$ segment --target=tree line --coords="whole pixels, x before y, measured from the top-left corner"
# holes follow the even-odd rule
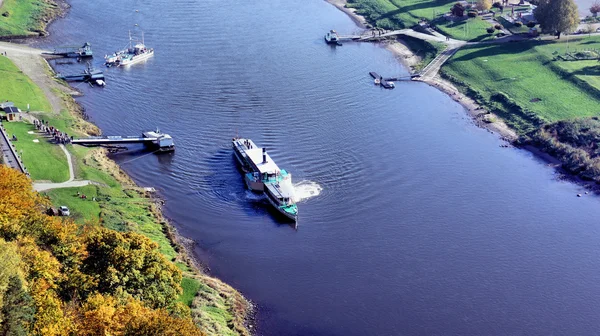
[[[205,335],[192,321],[189,308],[176,300],[181,292],[181,271],[159,252],[158,245],[142,235],[131,232],[119,232],[94,224],[79,226],[67,218],[47,216],[44,212],[50,202],[33,190],[30,181],[25,175],[4,166],[0,166],[0,335],[103,335]]]

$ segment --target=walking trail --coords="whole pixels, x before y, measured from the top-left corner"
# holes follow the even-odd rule
[[[63,144],[59,144],[60,147],[66,155],[69,168],[69,176],[70,174],[69,180],[61,183],[34,183],[34,189],[37,191],[41,191],[62,188],[80,187],[95,183],[89,180],[82,180],[74,181],[74,170],[71,155]]]
[[[9,59],[14,62],[17,67],[35,83],[41,88],[51,105],[52,109],[51,113],[58,114],[64,108],[62,99],[53,91],[58,90],[62,92],[73,93],[68,91],[69,89],[58,83],[48,74],[52,71],[42,54],[46,51],[29,47],[24,45],[15,44],[7,42],[0,42],[0,52],[5,53]],[[61,144],[60,146],[66,156],[69,168],[69,178],[66,182],[56,183],[34,182],[33,186],[36,191],[41,191],[60,188],[80,187],[94,183],[93,181],[85,180],[75,180],[74,170],[72,158],[65,146]],[[36,118],[27,113],[23,112],[22,117],[32,122]]]

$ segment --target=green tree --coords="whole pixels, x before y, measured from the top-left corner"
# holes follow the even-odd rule
[[[96,281],[98,292],[123,297],[131,296],[143,301],[153,308],[166,308],[174,304],[181,292],[181,271],[165,258],[160,252],[157,244],[145,237],[134,232],[122,233],[102,227],[91,227],[86,234],[87,257],[83,262],[81,269]]]
[[[595,1],[589,9],[593,16],[593,17],[597,17],[597,15],[600,11],[600,2],[596,1]]]
[[[561,33],[570,32],[576,28],[579,22],[579,16],[577,7],[573,0],[540,0],[539,5],[534,11],[534,15],[541,27],[543,31],[547,32],[556,33],[558,39],[560,37]]]
[[[0,326],[0,335],[23,336],[28,335],[34,320],[35,309],[33,299],[25,289],[19,275],[14,275],[10,277],[7,289],[4,295],[4,304],[2,308],[2,313],[4,317],[4,321]]]

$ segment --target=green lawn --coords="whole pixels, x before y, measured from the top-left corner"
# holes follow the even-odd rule
[[[420,20],[424,19],[431,22],[444,34],[456,39],[471,41],[480,41],[493,38],[493,34],[488,34],[485,29],[492,25],[484,21],[479,17],[460,20],[454,22],[445,20],[442,15],[449,12],[451,8],[456,1],[442,0],[350,0],[347,6],[352,7],[357,9],[357,13],[365,16],[370,23],[382,28],[389,29],[396,29],[409,28],[417,25]]]
[[[490,34],[485,30],[493,25],[478,17],[460,20],[450,21],[442,18],[435,21],[434,23],[438,30],[442,32],[444,35],[448,35],[455,39],[469,41],[480,41],[492,39],[495,33]]]
[[[199,281],[196,279],[187,277],[183,277],[182,280],[181,285],[183,289],[183,292],[178,300],[188,306],[191,306],[193,300],[201,286]]]
[[[365,16],[371,23],[386,29],[396,29],[409,28],[417,24],[422,19],[432,20],[441,14],[449,12],[451,7],[457,1],[447,0],[432,0],[428,1],[420,0],[349,0],[348,7],[356,8],[358,13]]]
[[[517,27],[512,23],[502,17],[497,17],[496,19],[498,22],[512,33],[515,34],[528,33],[531,28],[525,25],[524,24],[519,27]]]
[[[50,143],[46,137],[42,134],[37,132],[34,125],[24,122],[2,122],[5,128],[9,137],[16,135],[18,141],[13,141],[13,143],[22,157],[22,161],[29,172],[33,180],[45,180],[55,182],[63,182],[69,180],[69,173],[67,159],[63,151],[56,144]],[[34,132],[30,135],[28,132]]]
[[[0,55],[0,101],[8,100],[13,102],[24,111],[29,103],[31,111],[51,111],[51,106],[41,89],[36,85],[24,74],[6,57]]]
[[[67,206],[70,210],[72,218],[76,221],[82,223],[98,220],[100,212],[100,207],[99,202],[94,202],[92,199],[98,195],[96,186],[84,186],[86,187],[57,189],[45,192],[45,194],[49,196],[55,206]],[[77,194],[77,192],[87,196],[87,199],[81,199]]]
[[[509,43],[491,45],[469,46],[459,50],[443,68],[444,73],[466,84],[474,92],[482,96],[480,100],[489,101],[492,94],[500,92],[504,93],[521,107],[534,113],[547,122],[580,117],[600,115],[600,97],[598,88],[591,88],[574,79],[578,76],[591,77],[598,71],[597,66],[586,75],[580,71],[590,63],[581,63],[580,67],[571,62],[553,61],[553,54],[565,48],[566,40],[556,41]],[[600,38],[596,37],[570,41],[571,48],[579,47],[596,48],[600,47]],[[529,126],[511,122],[512,115],[502,115],[505,120],[519,131],[530,130]],[[589,81],[597,83],[597,77]]]
[[[76,178],[92,180],[101,184],[78,188],[58,189],[45,192],[56,206],[67,205],[75,215],[74,219],[79,223],[84,223],[88,221],[99,222],[106,227],[120,231],[134,231],[142,234],[158,244],[161,251],[167,258],[172,259],[176,256],[176,252],[164,232],[163,225],[152,215],[151,210],[153,205],[152,200],[139,191],[132,189],[124,189],[111,175],[100,169],[100,165],[91,154],[92,149],[79,146],[68,146],[75,162]],[[76,197],[77,191],[88,196],[87,200],[82,200]],[[91,201],[92,197],[96,197],[96,202]]]
[[[46,14],[50,11],[56,10],[56,5],[47,0],[4,0],[2,7],[0,7],[0,36],[5,36],[14,35],[19,36],[38,35],[37,31],[44,30],[44,24],[42,20]],[[8,16],[1,15],[8,12]]]

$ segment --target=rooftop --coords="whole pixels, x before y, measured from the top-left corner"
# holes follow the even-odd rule
[[[252,149],[246,149],[246,153],[250,159],[257,167],[260,173],[274,173],[280,171],[279,167],[278,167],[270,157],[268,153],[266,153],[267,162],[263,164],[262,148],[253,147]]]

